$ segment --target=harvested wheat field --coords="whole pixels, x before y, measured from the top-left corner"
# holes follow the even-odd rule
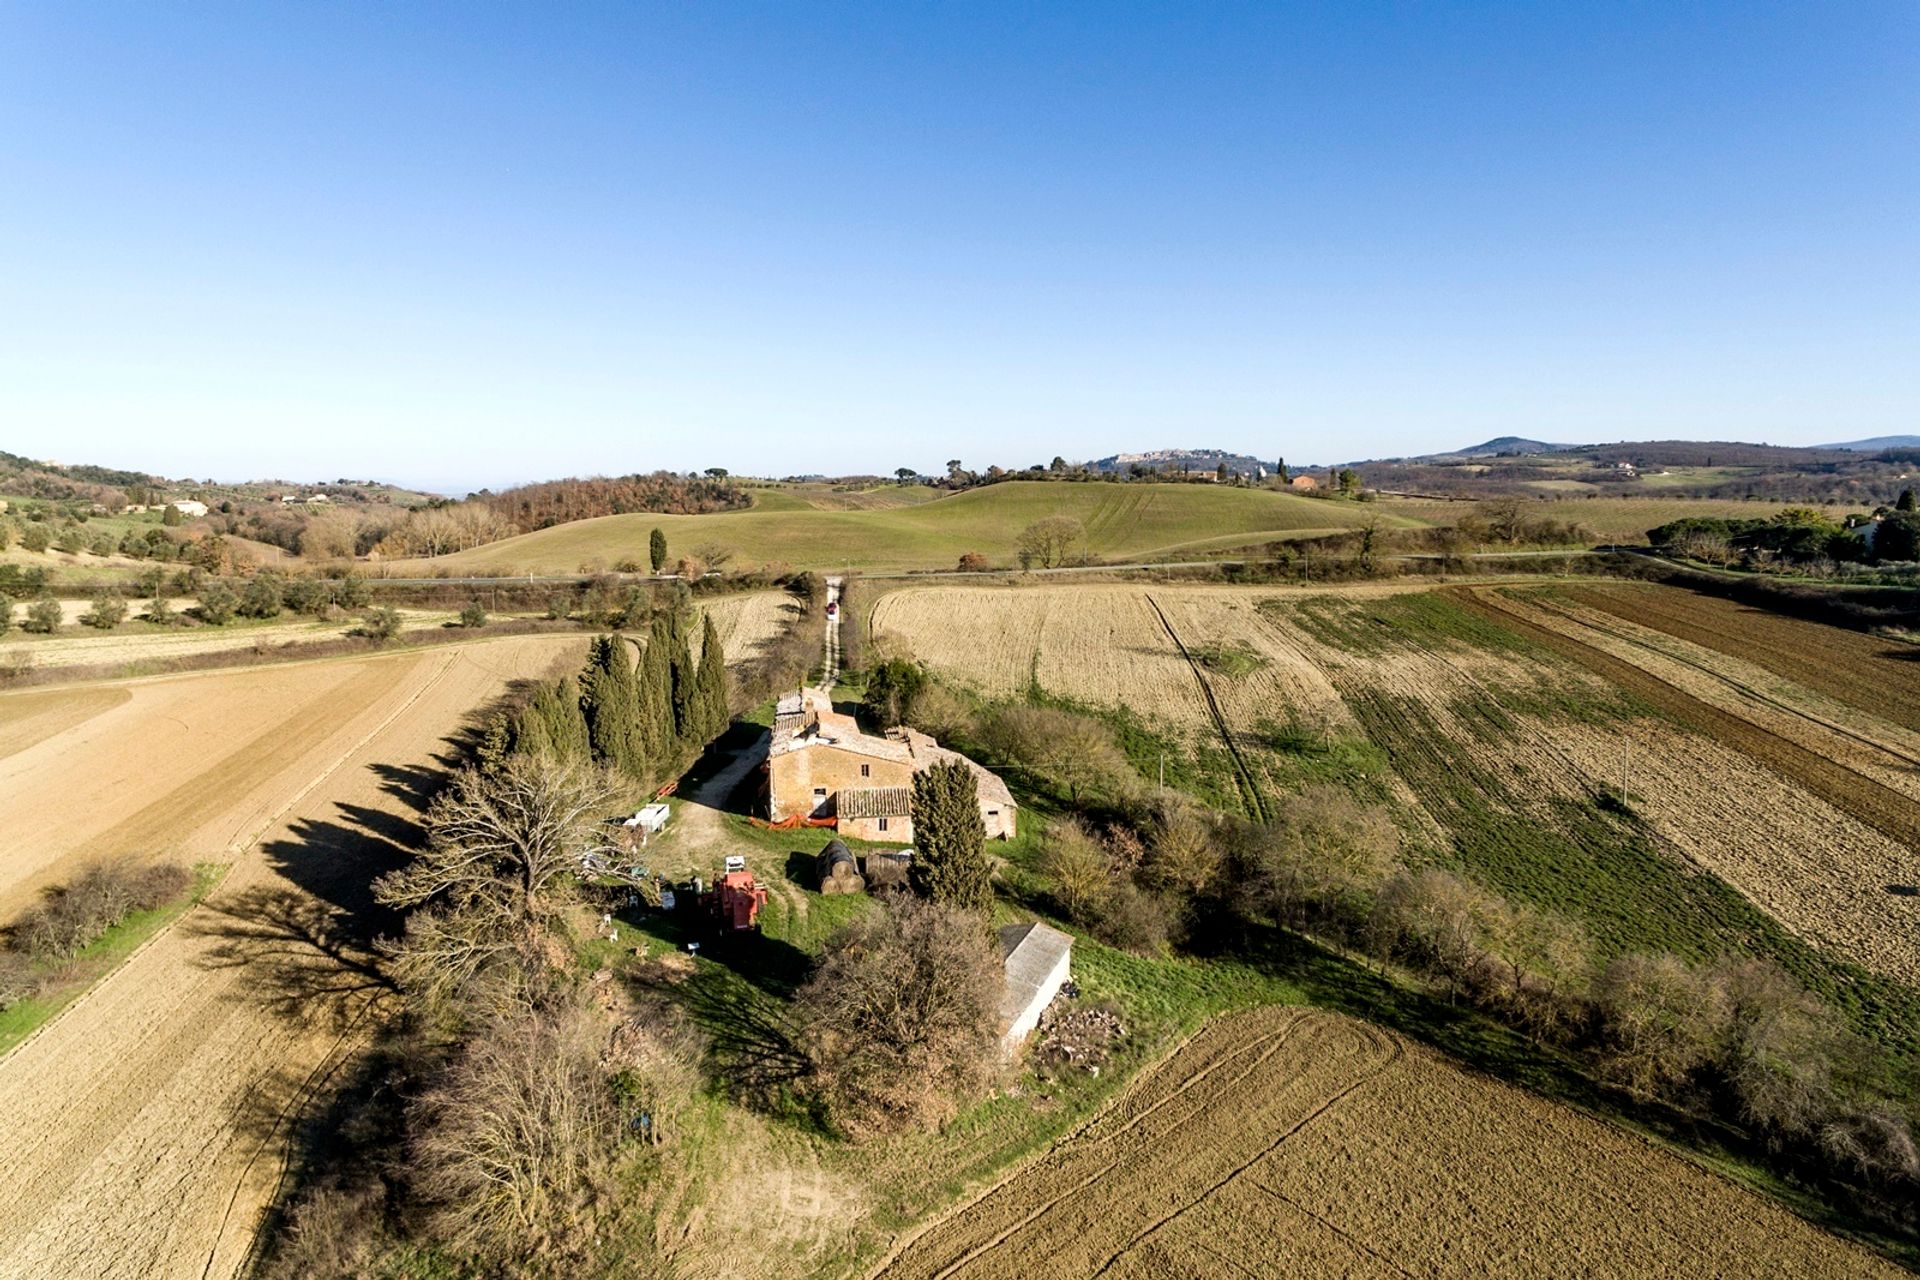
[[[1337,710],[1338,696],[1324,674],[1287,638],[1262,625],[1256,608],[1263,593],[1245,588],[1192,586],[1091,585],[1030,588],[958,587],[913,588],[889,593],[873,609],[873,634],[899,636],[920,659],[990,696],[1014,695],[1036,683],[1049,693],[1099,705],[1128,705],[1144,714],[1192,727],[1212,727],[1208,705],[1180,643],[1192,651],[1218,645],[1247,647],[1255,663],[1243,677],[1208,680],[1229,719],[1249,723],[1287,705]]]
[[[401,858],[422,795],[463,716],[515,678],[540,675],[581,648],[579,637],[525,637],[388,655],[140,681],[71,691],[43,690],[0,698],[0,725],[19,698],[47,713],[43,700],[66,694],[82,708],[72,724],[0,760],[0,897],[15,907],[38,885],[102,856],[162,853],[188,861],[228,862],[232,868],[213,895],[0,1061],[0,1146],[6,1167],[0,1210],[0,1277],[229,1277],[243,1269],[261,1214],[279,1183],[288,1122],[354,1051],[383,990],[369,963],[369,880]]]
[[[908,1239],[876,1273],[878,1280],[938,1280],[1035,1275],[1140,1277],[1499,1276],[1896,1276],[1899,1269],[1658,1148],[1582,1114],[1474,1075],[1388,1033],[1340,1016],[1289,1008],[1261,1010],[1218,1019],[1128,1088],[1106,1112],[1001,1184]]]
[[[777,638],[799,612],[799,607],[790,594],[783,592],[755,592],[724,596],[698,602],[697,610],[714,621],[716,631],[731,665],[756,657],[762,648]],[[692,639],[696,650],[703,633],[695,629]]]

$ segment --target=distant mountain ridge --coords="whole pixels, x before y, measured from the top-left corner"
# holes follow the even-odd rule
[[[1820,448],[1864,452],[1872,452],[1892,448],[1920,448],[1920,435],[1907,434],[1874,437],[1848,442],[1836,443],[1814,446]]]
[[[1431,457],[1523,456],[1566,451],[1586,447],[1579,444],[1561,444],[1505,435],[1468,448],[1425,455]]]

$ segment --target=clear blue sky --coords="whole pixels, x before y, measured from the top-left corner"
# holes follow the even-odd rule
[[[1120,5],[520,5],[16,3],[0,6],[0,449],[218,478],[382,476],[452,488],[568,474],[716,465],[769,474],[1032,462],[1183,443],[1323,460],[1426,451],[1507,433],[1570,441],[1699,436],[1800,443],[1920,430],[1920,3]]]

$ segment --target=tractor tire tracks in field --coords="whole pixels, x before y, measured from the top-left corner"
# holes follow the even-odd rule
[[[1293,1280],[1332,1275],[1401,1280],[1413,1275],[1701,1277],[1735,1274],[1790,1274],[1828,1278],[1898,1275],[1898,1270],[1705,1171],[1592,1118],[1474,1074],[1381,1029],[1325,1012],[1271,1006],[1224,1016],[1204,1026],[1055,1147],[904,1240],[870,1274],[872,1280],[980,1280],[1004,1276],[1049,1275],[1135,1280],[1172,1276],[1217,1280],[1248,1276]]]
[[[1194,677],[1216,730],[1233,763],[1237,780],[1250,816],[1261,822],[1269,821],[1269,813],[1255,774],[1240,749],[1217,697],[1199,662],[1189,650],[1160,605],[1150,594],[1145,599]]]

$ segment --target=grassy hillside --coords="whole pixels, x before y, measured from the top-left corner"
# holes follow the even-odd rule
[[[979,552],[997,564],[1013,564],[1020,530],[1035,520],[1062,514],[1081,521],[1088,531],[1084,549],[1101,558],[1193,553],[1214,545],[1241,545],[1261,538],[1348,528],[1375,514],[1398,526],[1420,523],[1369,507],[1265,491],[1197,485],[1009,482],[912,505],[829,511],[782,494],[764,495],[752,510],[693,516],[619,515],[565,524],[431,561],[434,571],[521,572],[572,572],[646,558],[649,530],[663,528],[675,557],[709,543],[726,546],[743,566],[771,562],[823,569],[950,568],[964,552]],[[424,569],[430,562],[410,562],[407,567]]]

